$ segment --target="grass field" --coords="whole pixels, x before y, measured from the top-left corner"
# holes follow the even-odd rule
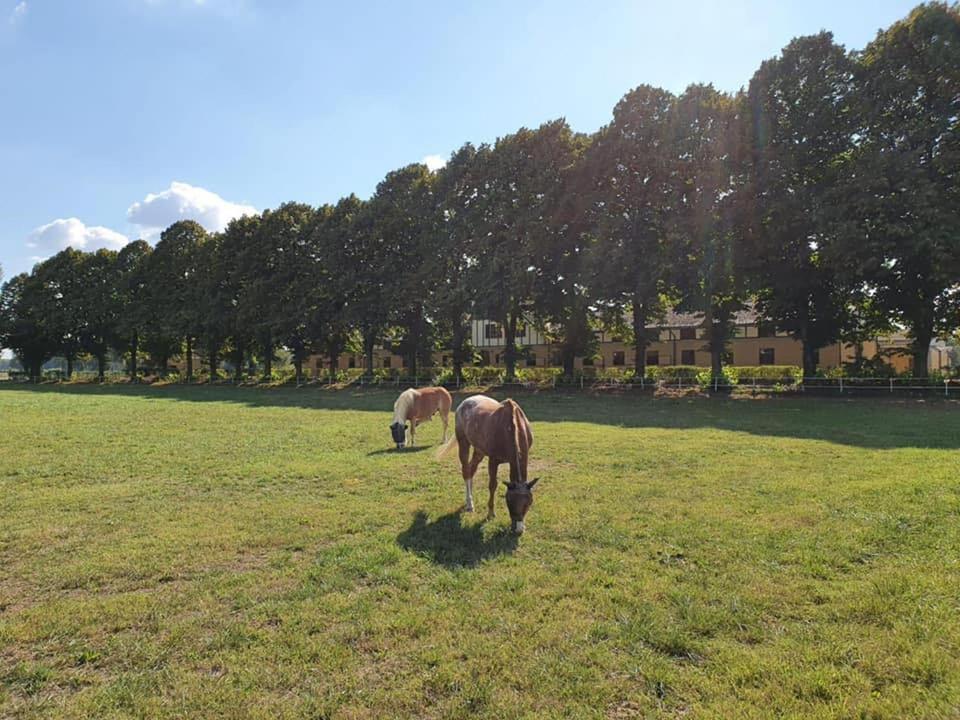
[[[960,702],[960,404],[940,402],[664,399],[544,394],[518,397],[534,426],[533,473],[542,477],[523,537],[511,536],[501,488],[495,521],[460,513],[462,490],[455,454],[438,463],[431,449],[391,452],[388,426],[394,393],[230,388],[2,387],[0,398],[0,717],[383,718],[958,717]],[[441,426],[426,425],[417,439],[436,447]],[[485,464],[478,475],[477,506],[485,506]]]

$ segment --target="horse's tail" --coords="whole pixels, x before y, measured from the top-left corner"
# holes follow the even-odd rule
[[[456,434],[452,432],[448,440],[435,451],[435,460],[439,461],[449,453],[453,446],[457,441]]]
[[[506,399],[503,404],[509,404],[511,411],[511,422],[517,467],[518,475],[521,480],[526,480],[526,474],[528,458],[528,450],[527,435],[523,425],[524,415],[518,404],[511,399]]]

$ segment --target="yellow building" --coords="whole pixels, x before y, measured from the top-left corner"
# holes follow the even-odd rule
[[[734,333],[728,347],[727,364],[737,366],[780,365],[802,366],[802,347],[800,342],[760,321],[756,313],[748,309],[735,314]],[[662,321],[648,326],[657,337],[646,349],[646,366],[691,365],[709,367],[710,359],[703,316],[698,314],[668,312]],[[549,343],[543,333],[527,321],[518,328],[516,345],[523,352],[517,363],[521,367],[557,367],[561,365],[558,347]],[[481,365],[503,365],[505,346],[504,329],[500,323],[478,318],[471,321],[470,336]],[[576,358],[575,367],[634,368],[633,346],[614,334],[597,331],[597,355],[593,358]],[[864,359],[873,359],[879,355],[899,372],[910,369],[909,340],[903,333],[868,340],[860,346]],[[854,362],[857,356],[857,347],[851,344],[837,343],[819,350],[818,369],[826,370]],[[950,357],[945,345],[937,342],[931,349],[928,368],[933,371],[949,368]],[[404,359],[378,347],[373,355],[376,368],[403,368]],[[363,355],[344,355],[340,360],[340,369],[363,368]],[[325,369],[324,359],[315,355],[307,364],[317,376]],[[451,359],[447,353],[434,353],[434,366],[448,366]]]

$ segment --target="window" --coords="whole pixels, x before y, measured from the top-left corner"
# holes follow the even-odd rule
[[[696,340],[696,327],[681,327],[680,330],[680,340]]]
[[[775,326],[771,323],[766,321],[762,321],[758,323],[758,337],[765,338],[770,337],[774,337],[776,334]]]
[[[681,350],[681,365],[685,365],[692,366],[696,364],[695,351],[693,350]]]
[[[351,356],[348,360],[348,368],[352,369],[356,368],[356,358]]]
[[[775,364],[775,353],[774,348],[761,348],[759,352],[759,365],[771,365]]]
[[[488,366],[490,363],[490,355],[488,351],[480,351],[480,366]]]
[[[536,367],[537,362],[537,358],[535,353],[529,353],[526,359],[526,363],[527,367]]]
[[[502,336],[500,328],[498,324],[492,323],[487,323],[485,326],[485,339],[498,339]]]
[[[383,360],[383,367],[386,368],[390,368],[391,366],[391,358],[390,356],[386,356]]]
[[[594,359],[591,357],[584,357],[582,362],[583,366],[588,367],[592,367],[594,364]]]
[[[624,351],[614,351],[612,361],[613,366],[625,366],[625,355]]]
[[[646,354],[646,365],[651,366],[659,366],[659,355],[658,351],[648,351]]]

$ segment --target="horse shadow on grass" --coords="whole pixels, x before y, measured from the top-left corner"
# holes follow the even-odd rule
[[[464,567],[474,567],[484,560],[513,553],[518,545],[518,536],[505,527],[485,536],[483,523],[463,525],[461,511],[453,512],[430,521],[426,512],[421,510],[416,513],[410,526],[396,537],[398,545],[406,550],[422,555],[436,564],[449,568]]]
[[[406,448],[399,450],[393,447],[384,448],[372,451],[367,453],[367,456],[374,456],[392,454],[401,455],[411,453],[418,453],[430,449],[431,446],[427,445],[422,445],[411,448]]]

